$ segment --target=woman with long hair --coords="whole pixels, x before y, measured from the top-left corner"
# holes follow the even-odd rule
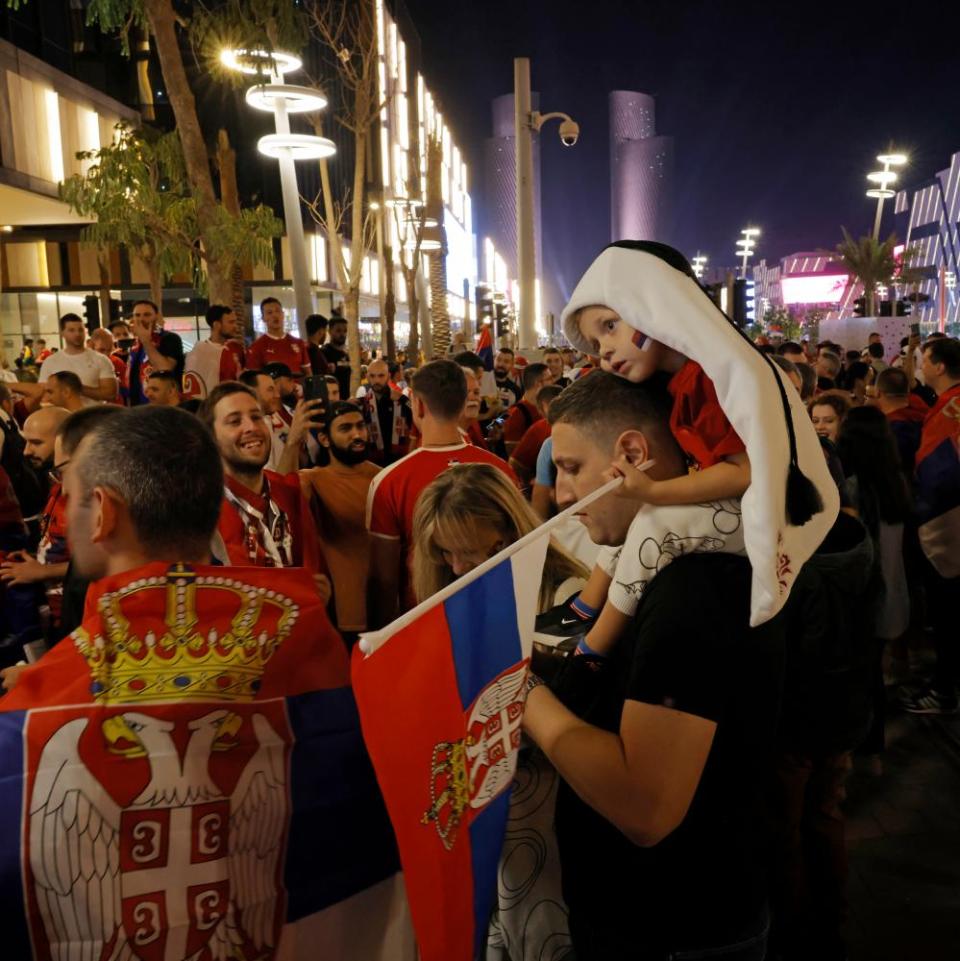
[[[882,657],[885,644],[902,636],[909,626],[910,607],[903,553],[904,526],[911,508],[908,486],[902,471],[895,440],[885,415],[874,406],[852,408],[842,421],[837,442],[838,453],[844,470],[846,499],[856,511],[873,539],[881,584],[874,620],[874,629],[878,644],[874,688],[874,722],[863,748],[870,755],[879,755],[884,745],[885,698],[882,673]]]
[[[438,476],[421,494],[414,513],[413,526],[414,539],[413,586],[418,601],[423,601],[540,525],[540,519],[504,473],[486,464],[474,463],[453,466]],[[538,603],[538,612],[542,612],[564,601],[582,586],[589,573],[587,569],[551,539],[546,558]]]
[[[554,827],[556,796],[559,780],[557,772],[537,747],[522,743],[510,803],[510,813],[498,870],[498,904],[489,928],[485,958],[533,961],[546,957],[567,957],[572,949],[566,909],[561,890],[559,854]],[[418,601],[423,601],[536,528],[542,522],[504,472],[484,463],[455,465],[438,476],[420,495],[414,514],[413,586]],[[589,572],[551,539],[546,555],[538,603],[540,613],[563,602],[584,585]]]

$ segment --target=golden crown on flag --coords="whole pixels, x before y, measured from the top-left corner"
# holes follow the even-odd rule
[[[265,666],[292,629],[300,608],[288,597],[274,590],[249,584],[230,576],[199,575],[187,565],[175,564],[164,575],[140,578],[100,597],[98,604],[102,631],[92,636],[83,626],[72,634],[78,652],[87,660],[91,674],[91,692],[97,702],[116,704],[174,699],[183,700],[250,701],[256,695]],[[131,619],[142,635],[131,631]],[[198,599],[204,610],[198,613]]]
[[[430,793],[431,805],[421,818],[421,824],[434,824],[444,848],[449,851],[454,844],[463,813],[469,805],[470,795],[466,758],[466,746],[473,740],[468,736],[467,740],[446,741],[436,744],[432,753]]]

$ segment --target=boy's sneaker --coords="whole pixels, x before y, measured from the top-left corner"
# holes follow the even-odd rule
[[[535,634],[544,636],[542,642],[555,645],[566,639],[578,639],[586,634],[596,622],[596,618],[586,617],[573,607],[572,603],[579,595],[578,593],[566,603],[559,605],[537,616],[535,624]]]
[[[902,690],[900,697],[901,706],[908,712],[917,714],[938,715],[955,714],[958,710],[958,701],[955,695],[948,695],[935,691],[931,686],[914,691]]]

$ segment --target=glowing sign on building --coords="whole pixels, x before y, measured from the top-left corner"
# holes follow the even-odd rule
[[[848,283],[848,276],[844,274],[824,275],[808,275],[781,276],[782,297],[784,304],[793,305],[818,304],[839,304],[842,298]]]

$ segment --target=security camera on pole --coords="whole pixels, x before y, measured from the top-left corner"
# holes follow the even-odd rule
[[[534,132],[538,133],[546,119],[560,119],[559,135],[564,146],[574,146],[579,138],[579,125],[563,112],[542,114],[531,109],[530,62],[528,58],[516,58],[514,62],[515,85],[516,195],[517,242],[519,294],[519,349],[537,348],[536,313],[536,286],[532,139]]]

